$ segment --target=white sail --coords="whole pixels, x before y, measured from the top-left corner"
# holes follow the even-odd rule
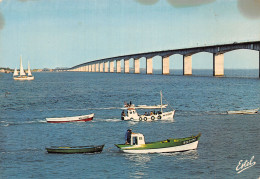
[[[13,74],[13,76],[18,76],[18,72],[16,67]]]
[[[32,76],[29,63],[28,61],[28,76]]]
[[[22,76],[26,75],[23,68],[22,63],[22,57],[20,57],[20,76]]]

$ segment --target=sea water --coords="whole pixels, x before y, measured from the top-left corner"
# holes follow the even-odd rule
[[[226,111],[230,110],[253,109],[260,107],[260,81],[256,70],[242,73],[226,72],[230,77],[217,78],[210,75],[204,76],[208,71],[197,71],[197,76],[132,74],[68,72],[56,73],[34,73],[35,81],[13,81],[11,74],[0,74],[0,178],[6,179],[15,178],[260,178],[260,146],[259,142],[260,136],[260,115],[227,115]],[[197,150],[185,152],[158,154],[126,154],[119,151],[113,144],[124,143],[124,134],[128,128],[143,134],[147,142],[152,141],[164,140],[168,138],[181,138],[202,133]],[[169,103],[169,111],[172,107],[177,111],[173,120],[167,121],[141,122],[121,121],[120,116],[124,102],[131,102],[137,105],[155,105],[160,103],[160,89],[163,93],[163,101]],[[98,145],[105,144],[103,152],[99,154],[71,154],[67,155],[46,153],[45,147],[52,146],[69,146]],[[53,124],[46,122],[45,118],[83,115],[95,113],[94,120],[90,122]],[[242,166],[238,163],[249,161],[253,158],[255,164],[240,173],[236,170]],[[243,74],[243,78],[236,77]],[[146,111],[138,111],[142,114]]]

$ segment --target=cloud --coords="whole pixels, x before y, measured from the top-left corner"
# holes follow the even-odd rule
[[[0,30],[2,30],[4,28],[5,22],[3,14],[0,12]],[[0,0],[0,1],[1,1],[2,0]]]
[[[213,2],[217,0],[167,0],[169,4],[170,4],[175,7],[185,7],[196,6],[204,4],[212,3]]]
[[[141,4],[148,5],[152,5],[158,2],[160,0],[134,0]]]
[[[238,3],[237,4],[238,8],[242,14],[248,18],[254,19],[259,18],[260,18],[260,0],[238,0]]]

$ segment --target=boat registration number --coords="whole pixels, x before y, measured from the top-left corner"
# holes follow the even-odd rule
[[[196,138],[194,138],[189,140],[183,141],[183,144],[186,144],[191,143],[196,141]]]

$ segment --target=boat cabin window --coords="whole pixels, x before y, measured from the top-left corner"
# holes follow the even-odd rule
[[[133,137],[133,145],[138,145],[138,142],[137,137]]]
[[[139,140],[142,140],[142,137],[139,137]]]

